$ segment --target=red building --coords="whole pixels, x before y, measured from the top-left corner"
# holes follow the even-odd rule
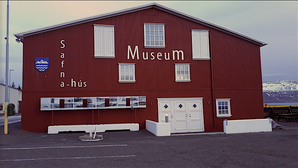
[[[223,131],[223,119],[250,119],[263,118],[262,78],[261,73],[260,48],[266,44],[262,42],[213,24],[154,3],[147,5],[78,20],[31,31],[15,34],[17,40],[23,42],[23,95],[21,107],[22,111],[22,130],[37,132],[46,132],[49,125],[105,124],[110,123],[138,123],[141,129],[145,129],[145,120],[152,120],[158,122],[165,122],[164,115],[168,113],[172,132]]]

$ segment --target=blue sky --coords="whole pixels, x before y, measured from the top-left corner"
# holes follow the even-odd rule
[[[267,43],[268,45],[261,48],[261,57],[263,82],[267,81],[284,80],[297,80],[297,62],[297,41],[298,37],[297,32],[297,12],[298,4],[294,1],[287,2],[269,1],[242,1],[238,2],[230,1],[185,1],[181,2],[177,1],[93,1],[86,2],[74,1],[10,1],[9,6],[10,26],[9,32],[10,60],[9,69],[14,69],[11,73],[12,80],[17,85],[22,85],[22,43],[17,43],[13,34],[40,28],[87,17],[137,6],[143,5],[154,2],[159,4],[201,19],[237,32]],[[0,54],[0,79],[2,82],[5,78],[5,53],[6,42],[4,39],[6,35],[6,9],[7,1],[0,1],[1,15]]]

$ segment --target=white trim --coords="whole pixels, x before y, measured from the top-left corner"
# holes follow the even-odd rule
[[[211,58],[193,58],[193,60],[211,60]]]
[[[93,26],[100,26],[111,27],[115,27],[115,25],[111,25],[101,24],[93,24]]]
[[[166,47],[165,42],[165,24],[159,23],[144,23],[144,32],[143,30],[144,34],[144,47],[147,48],[164,48]],[[146,25],[158,25],[158,26],[162,25],[163,29],[163,36],[162,34],[163,38],[163,45],[154,45],[156,44],[152,45],[147,45],[146,42]],[[155,35],[154,36],[155,38]],[[155,40],[154,41],[155,43]]]
[[[119,83],[135,83],[137,81],[135,80],[120,80],[122,81],[118,80]]]
[[[106,58],[115,59],[115,56],[100,56],[94,55],[94,58]]]
[[[175,65],[175,82],[191,82],[190,69],[190,63],[177,63],[173,64]],[[177,79],[177,66],[180,65],[189,65],[187,66],[188,68],[188,77],[190,78],[186,79]]]
[[[144,48],[166,48],[166,46],[144,46]]]
[[[121,83],[135,83],[136,82],[135,69],[135,63],[118,63],[118,74],[119,72],[118,77],[119,75],[118,82]],[[133,65],[133,71],[132,69],[133,73],[132,71],[133,75],[133,79],[131,80],[121,80],[121,74],[122,76],[121,71],[121,65]]]
[[[215,99],[216,101],[216,114],[218,118],[231,117],[232,116],[231,113],[231,103],[230,105],[231,98],[218,98],[220,99]],[[219,114],[218,106],[218,102],[221,101],[227,101],[228,103],[228,114]]]
[[[175,80],[175,82],[191,82],[190,78],[189,80]]]

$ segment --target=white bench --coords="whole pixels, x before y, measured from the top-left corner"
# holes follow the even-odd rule
[[[271,119],[269,118],[267,119],[252,119],[234,120],[224,120],[223,122],[224,132],[227,134],[240,133],[259,132],[272,132],[272,130]]]
[[[62,125],[48,126],[48,134],[57,134],[60,132],[73,132],[84,131],[87,133],[91,131],[100,132],[104,132],[108,130],[123,130],[138,131],[139,129],[139,124],[137,123],[122,123],[118,124],[108,124],[90,125]]]

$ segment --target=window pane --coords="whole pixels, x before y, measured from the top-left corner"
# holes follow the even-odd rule
[[[160,31],[163,31],[163,25],[160,25],[159,28]]]

